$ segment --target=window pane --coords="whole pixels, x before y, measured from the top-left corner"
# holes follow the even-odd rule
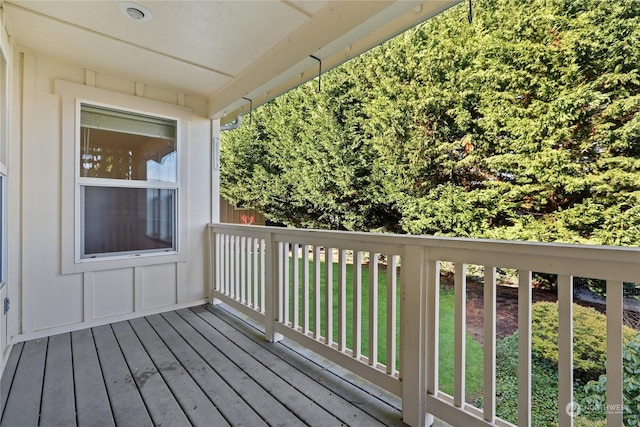
[[[163,251],[175,249],[174,234],[175,204],[176,189],[168,189],[101,187],[83,186],[83,217],[84,245],[82,257],[89,258],[105,254],[147,251]]]
[[[177,173],[176,160],[176,141],[106,130],[86,128],[81,127],[81,158],[80,177],[89,177],[132,180],[155,181],[176,182]]]

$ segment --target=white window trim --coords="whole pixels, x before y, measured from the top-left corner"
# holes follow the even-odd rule
[[[192,111],[188,108],[115,92],[62,80],[55,80],[55,93],[61,96],[62,155],[61,204],[62,213],[61,228],[61,273],[66,274],[187,261],[188,255],[188,202],[187,198],[188,174],[187,170],[188,152],[188,123],[192,118]],[[177,121],[178,179],[176,219],[176,252],[139,253],[95,258],[81,258],[80,247],[80,186],[81,182],[78,159],[80,155],[80,103],[105,107],[123,111],[171,119]]]

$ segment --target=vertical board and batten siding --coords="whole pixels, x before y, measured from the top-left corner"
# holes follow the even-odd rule
[[[20,292],[16,285],[9,287],[8,283],[14,281],[8,268],[10,259],[9,248],[14,248],[15,234],[11,231],[13,223],[9,224],[9,207],[8,203],[9,183],[8,176],[9,166],[9,142],[13,126],[10,122],[11,117],[10,112],[13,106],[11,102],[14,97],[12,86],[14,76],[13,69],[14,60],[13,53],[13,46],[9,39],[5,26],[5,15],[0,13],[0,131],[0,175],[4,183],[0,193],[2,198],[0,204],[2,211],[0,215],[0,243],[2,247],[0,251],[0,264],[2,272],[0,279],[0,376],[3,372],[11,347],[10,335],[18,323],[15,311],[10,314],[5,314],[2,306],[5,298],[12,298]]]
[[[19,54],[20,65],[13,68],[20,77],[21,103],[15,102],[21,119],[21,139],[15,139],[12,151],[19,166],[11,169],[11,183],[21,183],[21,192],[13,188],[11,202],[20,206],[21,260],[11,265],[22,265],[18,274],[23,287],[20,303],[22,331],[17,331],[19,340],[48,335],[203,302],[210,296],[206,279],[206,237],[202,227],[212,219],[212,205],[217,206],[218,194],[212,194],[211,143],[211,122],[206,118],[207,104],[205,99],[68,65],[28,52]],[[124,109],[136,109],[144,111],[147,104],[170,116],[172,111],[184,120],[182,148],[181,182],[187,184],[180,189],[184,202],[179,214],[180,255],[142,259],[132,258],[121,262],[99,261],[92,267],[70,272],[64,265],[75,243],[73,220],[75,181],[66,166],[75,167],[74,127],[69,128],[69,105],[73,105],[76,99],[105,103]]]
[[[533,272],[558,274],[559,332],[559,360],[558,417],[560,427],[572,426],[574,421],[565,409],[573,400],[572,334],[573,276],[607,280],[607,310],[607,405],[622,406],[622,282],[640,283],[640,259],[635,248],[604,247],[357,233],[216,224],[210,224],[212,251],[212,296],[264,324],[267,340],[274,341],[286,337],[316,352],[358,375],[403,398],[403,418],[408,425],[417,426],[429,424],[432,415],[451,424],[513,426],[496,416],[496,268],[509,268],[518,270],[518,411],[516,423],[520,426],[532,426],[532,375],[531,371],[532,291]],[[466,376],[465,345],[466,334],[466,270],[469,265],[482,267],[484,278],[484,366],[483,409],[465,401]],[[438,385],[440,262],[452,263],[454,267],[454,350],[453,395],[445,394]],[[381,263],[362,264],[363,253],[375,260],[384,255],[387,279],[384,293],[378,277]],[[622,413],[609,413],[606,426],[617,427],[623,424]],[[380,306],[386,306],[386,327],[380,328]],[[267,296],[259,303],[247,296],[255,293]],[[378,344],[384,344],[387,359],[382,361]],[[351,279],[347,281],[346,264],[351,264]],[[369,316],[363,316],[362,307],[369,304]],[[351,328],[351,341],[346,340],[347,327]],[[370,344],[362,346],[365,332]],[[363,280],[365,268],[370,280]],[[347,292],[353,296],[347,305]]]
[[[8,357],[10,348],[7,337],[7,316],[4,312],[3,308],[0,306],[0,378],[3,371]],[[2,303],[7,296],[7,290],[6,286],[0,289],[0,303]]]

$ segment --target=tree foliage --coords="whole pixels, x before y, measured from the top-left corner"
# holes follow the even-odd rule
[[[222,157],[222,191],[230,200],[261,209],[270,219],[294,226],[549,241],[585,242],[636,246],[640,241],[640,92],[640,9],[636,0],[476,0],[474,23],[468,24],[464,4],[454,8],[323,75],[323,90],[318,94],[313,83],[303,85],[253,112],[253,123],[224,134]]]
[[[590,307],[584,307],[573,303],[573,333],[575,338],[573,344],[573,364],[575,377],[583,381],[593,380],[605,373],[607,326],[607,317]],[[558,303],[544,302],[539,302],[532,305],[532,352],[538,357],[557,367],[558,363]],[[624,325],[623,330],[624,341],[628,342],[635,337],[636,331]]]

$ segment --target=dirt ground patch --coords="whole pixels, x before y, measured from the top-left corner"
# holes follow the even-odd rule
[[[496,291],[496,335],[499,340],[512,334],[517,330],[518,324],[518,288],[512,286],[498,285]],[[467,299],[466,303],[467,331],[479,344],[483,345],[484,306],[483,285],[472,278],[467,278]],[[554,292],[533,288],[533,302],[547,301],[556,302],[557,298]],[[453,288],[453,274],[444,273],[441,277],[441,286]]]
[[[503,283],[498,283],[496,290],[496,333],[497,339],[501,339],[514,333],[518,327],[518,287]],[[482,283],[471,277],[467,277],[467,299],[466,303],[467,331],[475,341],[482,345],[484,332],[484,291]],[[534,287],[532,294],[533,303],[544,301],[553,302],[558,301],[555,292]],[[624,309],[624,325],[640,331],[640,312]],[[442,272],[440,284],[442,288],[453,289],[453,274],[449,272]],[[606,313],[606,305],[593,302],[578,300],[577,303],[583,306],[591,307],[604,314]]]

